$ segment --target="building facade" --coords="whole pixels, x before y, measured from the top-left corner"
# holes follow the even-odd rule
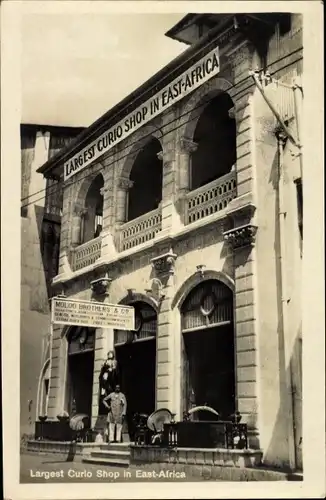
[[[44,347],[44,341],[49,331],[49,300],[51,296],[51,281],[57,273],[58,269],[60,238],[60,228],[62,197],[62,185],[51,179],[44,179],[37,173],[37,169],[82,131],[82,128],[76,128],[45,126],[34,124],[22,124],[20,128],[21,140],[21,246],[21,381],[21,434],[32,434],[34,429],[33,422],[37,416],[44,411],[44,402],[37,408],[37,391]],[[44,385],[48,383],[49,374],[45,372]]]
[[[108,351],[114,349],[121,374],[121,385],[128,401],[128,424],[135,412],[150,413],[158,408],[169,408],[179,420],[193,405],[210,405],[225,419],[237,409],[249,427],[249,447],[262,449],[265,464],[301,468],[301,306],[302,200],[300,194],[302,163],[300,140],[301,91],[298,83],[302,70],[302,20],[300,15],[190,15],[183,19],[166,34],[190,46],[186,51],[82,133],[73,144],[44,164],[39,170],[46,177],[67,178],[63,183],[63,201],[58,275],[53,279],[53,293],[75,299],[102,301],[135,306],[135,331],[53,326],[49,396],[46,411],[49,420],[76,405],[77,411],[91,415],[92,426],[96,426],[99,416],[99,374]],[[167,105],[164,110],[137,127],[137,116],[134,111],[185,74],[192,79],[193,89],[176,99],[178,88],[162,97]],[[109,149],[103,131],[113,129],[120,119],[136,129]],[[218,64],[214,76],[199,81],[205,72],[214,71],[214,58],[207,62],[206,55],[218,49]],[[98,139],[98,153],[94,155],[93,138]]]

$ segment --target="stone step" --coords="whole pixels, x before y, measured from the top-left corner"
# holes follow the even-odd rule
[[[104,443],[100,445],[100,449],[103,450],[107,451],[108,450],[115,450],[119,451],[120,450],[124,450],[130,452],[130,443]]]
[[[92,454],[85,454],[82,458],[82,462],[84,463],[95,464],[99,464],[103,465],[114,466],[129,467],[129,456],[128,458],[108,457],[110,458],[103,456],[92,456]]]
[[[111,450],[91,450],[90,452],[90,456],[92,457],[96,457],[100,458],[100,457],[116,459],[116,458],[120,458],[127,459],[129,462],[130,457],[130,453],[129,451]]]

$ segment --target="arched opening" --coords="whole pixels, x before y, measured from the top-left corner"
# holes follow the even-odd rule
[[[94,179],[89,188],[85,200],[85,213],[83,219],[83,225],[81,233],[83,237],[82,238],[82,242],[84,243],[93,239],[99,236],[102,230],[103,208],[103,197],[102,190],[104,183],[102,175],[100,174]]]
[[[162,149],[159,139],[152,137],[138,154],[136,158],[131,171],[130,178],[133,184],[129,191],[127,211],[127,220],[129,221],[158,208],[162,198],[162,159],[159,159],[157,155]]]
[[[233,293],[226,285],[216,280],[207,280],[193,288],[186,298],[181,307],[182,351],[183,368],[182,373],[182,393],[183,413],[194,407],[203,405],[211,407],[219,413],[221,419],[227,419],[235,410],[235,386],[233,308]],[[200,411],[197,418],[201,418]]]
[[[47,415],[47,400],[49,391],[50,371],[50,360],[48,359],[45,363],[41,371],[38,387],[38,401],[37,408],[36,413],[37,411],[37,417]]]
[[[66,388],[66,408],[69,414],[73,413],[82,413],[87,414],[91,419],[92,409],[93,379],[94,363],[95,332],[95,328],[91,328],[75,326],[70,329],[67,335],[68,347],[67,381]]]
[[[190,185],[191,190],[196,189],[215,180],[231,171],[232,166],[236,163],[236,122],[230,111],[233,107],[233,101],[227,93],[222,92],[211,100],[207,105],[199,118],[194,134],[193,139],[197,145],[197,149],[193,152],[191,160]]]
[[[115,348],[120,377],[121,389],[125,395],[127,400],[127,424],[130,437],[133,439],[135,430],[134,425],[134,418],[135,414],[151,414],[155,409],[155,400],[156,358],[156,344],[157,314],[154,308],[145,302],[138,301],[131,304],[135,309],[135,331],[128,331],[116,330],[114,336]]]

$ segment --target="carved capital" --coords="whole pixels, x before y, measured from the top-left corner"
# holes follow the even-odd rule
[[[255,243],[255,238],[257,230],[257,226],[250,224],[246,224],[246,225],[234,228],[227,231],[223,233],[223,236],[226,241],[231,244],[234,250],[235,249],[247,246],[253,246]]]
[[[190,139],[184,137],[180,139],[180,144],[182,151],[189,153],[192,153],[196,151],[198,146],[198,144]]]
[[[170,251],[166,253],[152,259],[151,260],[152,265],[155,271],[158,275],[173,275],[174,273],[174,268],[175,262],[177,255],[175,254],[170,250]]]
[[[91,285],[91,289],[94,294],[97,295],[107,295],[108,293],[108,289],[112,281],[111,277],[110,279],[106,273],[105,276],[102,278],[97,279],[92,281],[90,285]]]
[[[162,161],[163,161],[163,157],[164,157],[163,151],[161,151],[157,153],[157,158]]]
[[[134,183],[128,178],[120,177],[118,182],[118,186],[119,188],[124,190],[127,191],[132,188],[132,187]]]

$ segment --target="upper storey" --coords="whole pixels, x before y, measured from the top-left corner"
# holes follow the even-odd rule
[[[98,262],[110,261],[139,251],[171,235],[183,234],[224,216],[232,199],[252,193],[251,122],[250,99],[255,85],[249,75],[251,69],[272,67],[283,73],[301,45],[299,18],[289,18],[291,23],[285,26],[284,17],[218,15],[214,26],[198,38],[187,39],[192,45],[182,54],[83,132],[70,146],[51,159],[39,169],[46,177],[64,178],[63,212],[61,238],[61,274],[84,272]],[[209,23],[213,23],[214,16],[208,16]],[[289,58],[280,63],[280,56]]]

